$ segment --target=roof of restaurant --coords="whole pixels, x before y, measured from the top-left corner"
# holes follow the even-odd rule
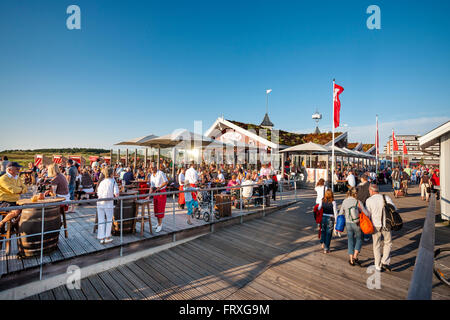
[[[320,133],[318,134],[314,133],[304,134],[288,132],[283,130],[278,130],[279,134],[279,144],[287,146],[293,146],[309,142],[325,145],[332,140],[332,133]],[[226,120],[241,128],[247,130],[255,130],[255,134],[259,135],[259,130],[267,131],[267,140],[271,141],[271,131],[259,125],[252,124],[240,122],[232,120]],[[335,132],[335,139],[342,134],[342,132]]]
[[[374,144],[363,144],[363,151],[366,152],[372,148],[372,147],[376,145]]]
[[[355,147],[356,149],[356,146],[360,143],[348,143],[347,146],[348,149],[353,150]]]

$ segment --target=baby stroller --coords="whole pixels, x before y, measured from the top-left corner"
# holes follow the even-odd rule
[[[220,219],[219,211],[215,209],[214,201],[212,204],[211,201],[211,193],[208,191],[199,191],[198,194],[197,198],[198,202],[198,208],[195,209],[193,216],[198,219],[202,219],[206,222],[209,222],[211,214],[211,212],[213,213],[216,219]]]

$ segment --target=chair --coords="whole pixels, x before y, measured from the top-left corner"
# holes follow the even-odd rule
[[[10,252],[11,242],[12,225],[11,221],[8,221],[6,224],[6,233],[0,233],[0,237],[6,239],[5,252],[6,255],[9,255]],[[0,214],[2,217],[2,219],[8,214],[10,213],[8,212],[0,212]],[[13,232],[17,235],[17,231]]]
[[[136,200],[136,220],[140,218],[141,220],[141,236],[143,236],[144,230],[144,225],[145,219],[148,219],[150,232],[153,236],[151,220],[151,215],[150,206],[151,200],[147,199],[139,199],[141,200]],[[138,216],[139,212],[139,208],[141,208],[141,213],[140,217]],[[145,215],[145,208],[147,208],[147,218]]]

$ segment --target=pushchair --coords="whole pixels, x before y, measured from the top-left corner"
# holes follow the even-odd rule
[[[209,222],[211,214],[212,213],[213,213],[216,219],[220,219],[220,216],[218,211],[215,207],[215,205],[214,201],[211,201],[211,193],[208,191],[199,191],[198,194],[197,198],[198,202],[198,208],[195,209],[194,214],[193,214],[196,219],[202,219],[206,222]]]

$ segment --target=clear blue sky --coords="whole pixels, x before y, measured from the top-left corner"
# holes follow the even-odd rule
[[[341,123],[348,124],[350,140],[374,143],[375,114],[379,113],[382,145],[393,127],[398,134],[418,133],[422,134],[450,118],[450,109],[450,1],[233,1],[121,1],[77,0],[33,1],[1,0],[0,5],[0,108],[2,115],[0,149],[52,147],[111,147],[115,142],[152,133],[162,135],[178,128],[193,130],[195,120],[202,120],[205,131],[221,113],[228,119],[256,123],[262,122],[265,111],[265,89],[273,89],[269,99],[269,115],[276,128],[298,132],[310,131],[315,127],[310,115],[318,108],[323,114],[321,129],[329,130],[331,126],[331,82],[334,77],[345,90],[342,96]],[[76,3],[81,9],[81,30],[66,29],[67,7]],[[381,30],[368,30],[366,8],[374,3],[381,8]]]

